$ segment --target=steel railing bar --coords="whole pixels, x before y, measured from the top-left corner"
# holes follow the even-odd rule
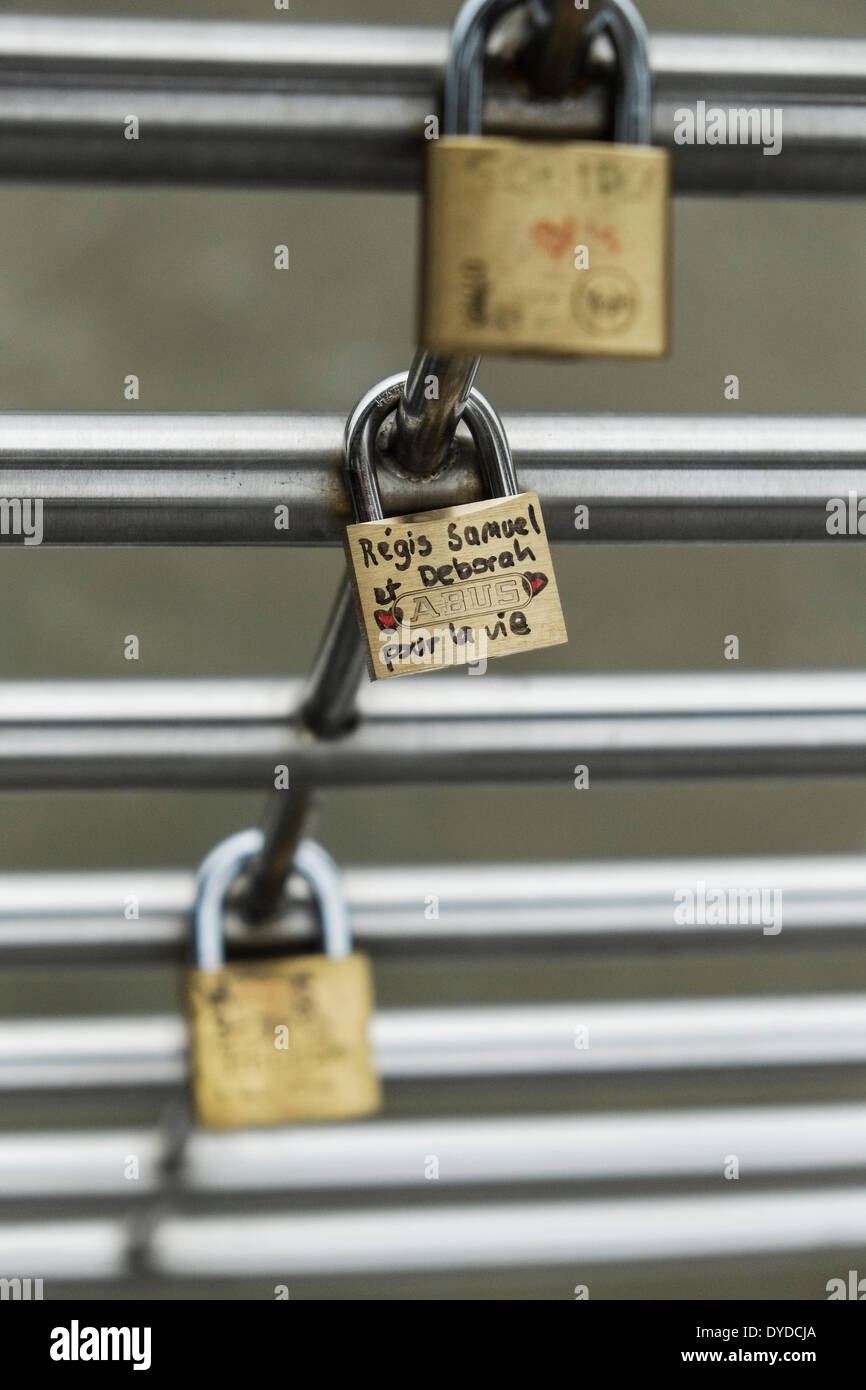
[[[866,1104],[838,1104],[609,1113],[601,1115],[533,1115],[503,1118],[418,1120],[311,1126],[218,1134],[193,1129],[185,1140],[179,1183],[182,1190],[205,1192],[296,1191],[417,1187],[429,1154],[436,1154],[442,1179],[451,1186],[504,1183],[647,1181],[672,1178],[719,1179],[727,1154],[736,1153],[742,1171],[752,1176],[856,1170],[866,1165]],[[142,1196],[163,1190],[164,1136],[152,1129],[7,1133],[0,1135],[0,1198]],[[126,1175],[129,1154],[139,1161],[134,1185]]]
[[[344,1210],[314,1214],[250,1216],[167,1216],[154,1220],[143,1254],[152,1275],[199,1278],[401,1272],[566,1265],[572,1268],[605,1263],[858,1250],[866,1238],[866,1188],[861,1187],[725,1193],[719,1195],[570,1201],[411,1206],[394,1210]],[[131,1272],[131,1226],[115,1218],[21,1223],[0,1226],[0,1265],[7,1270],[39,1269],[42,1279],[113,1279]],[[825,1297],[823,1282],[815,1297]],[[828,1273],[847,1275],[832,1266]]]
[[[589,1003],[382,1010],[371,1024],[378,1069],[386,1081],[504,1076],[584,1075],[709,1071],[720,1069],[838,1067],[866,1063],[866,994],[841,994],[609,1003]],[[176,1086],[187,1078],[185,1025],[179,1015],[16,1020],[0,1023],[0,1090]]]
[[[0,18],[0,175],[40,178],[272,184],[397,189],[421,186],[425,119],[438,110],[447,48],[446,31],[428,28],[105,19],[13,15]],[[677,189],[696,192],[863,193],[866,187],[866,40],[656,33],[649,44],[654,86],[654,140],[672,148]],[[488,88],[484,127],[494,133],[598,139],[606,133],[607,104],[598,85],[576,101],[539,103],[521,96],[519,87],[496,80],[495,67]],[[756,145],[676,145],[673,140],[676,111],[698,103],[783,109],[784,156],[766,159]],[[143,133],[138,142],[122,139],[124,120],[136,113]],[[599,42],[592,59],[600,77],[606,77],[611,55]]]
[[[831,937],[859,942],[866,932],[866,856],[846,855],[693,860],[382,866],[344,869],[344,879],[356,945],[379,956],[425,951],[584,946],[598,950],[664,947],[740,950],[750,943],[763,948],[766,922],[734,920],[720,927],[702,920],[676,922],[675,909],[682,891],[727,894],[766,893],[769,907],[778,893],[780,925],[773,947],[826,948]],[[195,875],[176,871],[103,873],[0,874],[0,959],[43,961],[58,959],[121,961],[145,955],[156,960],[186,960]],[[249,931],[237,911],[226,911],[226,936],[235,951],[271,951],[279,944],[317,940],[312,906],[303,885],[293,880],[277,917],[267,930]],[[434,899],[438,916],[429,916],[425,908]],[[124,909],[133,900],[137,915],[131,919]]]
[[[252,544],[257,545],[340,544],[350,513],[341,472],[344,420],[336,415],[212,414],[208,415],[32,414],[0,414],[0,498],[42,500],[42,544]],[[522,488],[540,493],[549,535],[556,541],[836,540],[857,539],[857,498],[866,497],[866,418],[855,416],[627,416],[511,415],[504,420]],[[471,443],[457,436],[455,464],[432,483],[380,473],[385,509],[393,515],[478,499],[481,485]],[[2,544],[23,544],[11,516],[3,522]],[[830,499],[843,522],[842,539],[828,528]],[[575,528],[575,506],[588,507],[588,527]],[[289,507],[288,528],[276,524],[278,507]],[[850,495],[855,494],[853,533],[849,527]]]
[[[866,774],[866,673],[854,672],[777,672],[712,674],[503,677],[445,676],[396,689],[388,681],[361,688],[358,725],[338,739],[311,741],[297,713],[287,721],[286,710],[298,710],[304,687],[299,680],[0,682],[0,789],[263,787],[282,763],[299,782],[327,786],[555,781],[573,787],[576,767],[587,767],[594,782],[631,778],[854,775]]]

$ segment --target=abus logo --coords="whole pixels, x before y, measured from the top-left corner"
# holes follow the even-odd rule
[[[133,1361],[133,1370],[148,1370],[151,1365],[151,1328],[108,1327],[80,1326],[78,1320],[73,1319],[69,1327],[55,1327],[51,1333],[50,1357],[56,1361]]]
[[[525,620],[514,616],[548,586],[548,576],[540,572],[523,572],[518,575],[487,582],[475,580],[447,580],[447,587],[432,591],[430,586],[436,583],[436,570],[432,567],[423,565],[418,568],[425,589],[411,591],[394,599],[390,607],[375,609],[373,615],[380,630],[395,632],[401,623],[406,631],[424,622],[464,617],[476,619],[496,614],[501,620],[505,615],[504,610],[510,610],[514,621],[525,626]]]
[[[866,1301],[866,1278],[859,1278],[857,1270],[849,1270],[847,1284],[842,1277],[831,1278],[825,1285],[829,1301],[847,1299],[861,1301]]]
[[[475,617],[492,614],[500,609],[518,609],[526,607],[534,595],[531,581],[539,576],[522,575],[489,582],[471,581],[433,592],[426,589],[413,591],[401,596],[398,601],[400,611],[411,626],[432,620],[444,620],[455,615]]]

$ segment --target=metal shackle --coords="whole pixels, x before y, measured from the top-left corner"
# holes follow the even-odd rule
[[[360,522],[385,520],[374,460],[376,435],[383,421],[399,402],[408,374],[404,372],[385,379],[363,396],[348,418],[345,433],[345,469],[355,520]],[[501,418],[486,398],[473,387],[467,398],[463,417],[473,437],[483,474],[491,497],[518,496],[519,488],[511,450]]]
[[[197,874],[192,922],[194,964],[197,969],[210,971],[220,969],[225,963],[223,918],[226,896],[233,883],[261,855],[265,835],[258,829],[249,829],[235,834],[217,845],[204,860]],[[350,917],[339,868],[331,856],[315,841],[306,838],[300,842],[295,852],[292,869],[303,877],[309,888],[317,912],[324,952],[329,958],[342,958],[352,953]]]
[[[598,34],[605,33],[613,44],[617,65],[617,96],[614,134],[617,142],[642,145],[651,143],[652,83],[647,29],[633,0],[602,0],[599,9],[583,30],[575,56],[575,63]],[[467,0],[460,12],[453,28],[445,77],[443,131],[444,135],[480,135],[482,131],[484,61],[486,42],[496,21],[509,12],[525,4],[525,0]]]

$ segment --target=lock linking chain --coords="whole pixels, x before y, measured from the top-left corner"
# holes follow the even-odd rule
[[[456,429],[469,401],[479,361],[477,354],[423,349],[417,353],[408,373],[380,412],[366,397],[350,418],[348,433],[359,410],[370,410],[370,426],[363,443],[369,457],[374,457],[376,432],[396,404],[394,445],[406,473],[435,474],[445,463]],[[340,587],[300,710],[301,721],[314,737],[336,737],[351,727],[363,662],[349,585]],[[577,63],[593,38],[604,30],[613,41],[617,62],[618,82],[615,133],[618,140],[645,144],[650,134],[651,84],[645,28],[631,0],[607,0],[584,28],[574,52]],[[487,37],[496,20],[515,6],[515,0],[472,0],[461,10],[454,27],[446,77],[443,121],[446,134],[467,121],[467,128],[480,130],[484,56]],[[266,822],[264,846],[252,868],[245,910],[253,920],[261,920],[275,909],[287,869],[309,814],[313,789],[297,787],[273,795]],[[595,296],[601,306],[617,305],[622,298],[622,286],[616,277],[596,283]],[[361,506],[369,505],[369,517],[382,516],[368,494]],[[438,383],[438,398],[427,399],[430,377]],[[356,470],[349,468],[350,486],[358,486]],[[384,387],[377,387],[371,396],[381,395]]]

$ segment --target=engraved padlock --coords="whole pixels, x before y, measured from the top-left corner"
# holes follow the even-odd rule
[[[373,1005],[371,973],[366,956],[352,952],[350,922],[339,869],[323,848],[309,839],[298,844],[293,866],[309,886],[320,925],[324,953],[225,964],[223,926],[226,894],[237,879],[263,851],[263,834],[255,828],[235,835],[214,848],[199,870],[192,924],[194,967],[189,974],[187,996],[191,1029],[193,1090],[198,1121],[211,1127],[237,1127],[344,1118],[368,1114],[381,1108],[381,1087],[374,1067],[368,1031]]]
[[[481,136],[484,45],[494,22],[521,0],[468,0],[456,22],[446,74],[443,136],[428,143],[420,337],[425,349],[440,353],[499,353],[622,356],[661,356],[668,346],[670,159],[668,152],[650,147],[652,86],[646,29],[631,0],[605,0],[583,34],[583,44],[605,31],[614,46],[618,80],[614,143],[533,141]]]
[[[485,397],[472,388],[464,412],[491,498],[487,500],[401,516],[385,517],[373,459],[377,428],[399,399],[408,374],[402,373],[383,381],[363,398],[346,423],[345,467],[356,523],[347,526],[345,541],[358,618],[367,643],[368,670],[374,680],[480,662],[489,657],[509,656],[568,641],[539,499],[536,493],[519,491],[512,455],[501,419]]]

